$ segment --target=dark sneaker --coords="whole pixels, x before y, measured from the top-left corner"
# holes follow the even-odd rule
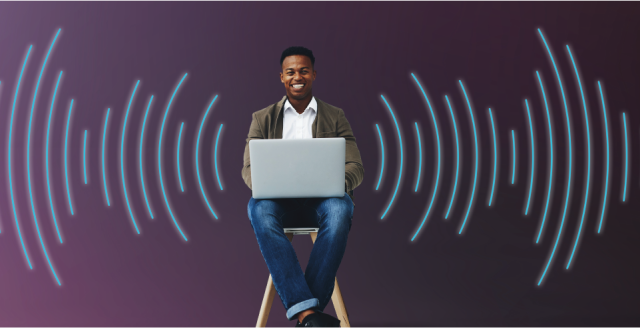
[[[328,314],[320,312],[315,312],[308,315],[304,318],[302,322],[296,321],[296,327],[340,327],[340,320]]]

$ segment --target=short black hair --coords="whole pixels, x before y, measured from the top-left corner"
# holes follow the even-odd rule
[[[285,58],[289,56],[296,55],[301,55],[306,56],[311,59],[312,67],[313,69],[315,65],[315,58],[313,55],[312,51],[304,47],[300,46],[293,46],[284,50],[281,56],[280,63],[281,68]]]

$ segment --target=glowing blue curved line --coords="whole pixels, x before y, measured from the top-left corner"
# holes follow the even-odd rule
[[[492,188],[491,189],[489,204],[487,204],[491,207],[494,194],[495,184],[497,176],[497,143],[496,139],[494,122],[491,109],[489,107],[489,111],[491,122],[493,134],[494,157],[494,164]]]
[[[218,133],[216,138],[215,151],[214,156],[215,168],[216,174],[220,189],[223,190],[218,172],[218,168],[217,155],[218,142],[220,134],[223,124],[221,124],[219,128]]]
[[[107,125],[110,111],[109,107],[107,113],[105,120],[103,133],[102,150],[102,171],[103,181],[106,199],[107,201],[107,205],[110,206],[110,203],[108,193],[108,192],[105,169],[105,145],[106,137]]]
[[[479,162],[479,158],[478,141],[476,127],[472,109],[467,95],[461,80],[458,81],[462,89],[466,99],[473,126],[474,131],[475,149],[475,164],[474,177],[474,181],[471,198],[470,197],[468,208],[462,225],[458,233],[461,234],[468,217],[474,199],[477,180],[478,168]]]
[[[86,143],[87,135],[87,131],[86,129],[84,134],[83,151],[83,165],[84,179],[84,183],[87,184],[86,164]]]
[[[188,74],[186,72],[178,85],[175,89],[165,111],[164,117],[162,122],[159,140],[158,147],[158,168],[160,180],[161,188],[164,198],[165,203],[170,214],[172,218],[174,224],[185,241],[187,241],[187,238],[182,231],[177,222],[172,212],[166,195],[162,177],[161,160],[163,131],[165,123],[169,108],[176,93],[178,89]]]
[[[426,221],[432,207],[437,191],[439,184],[439,180],[441,165],[441,154],[439,134],[438,128],[437,121],[433,112],[433,110],[429,100],[424,90],[413,73],[412,72],[412,76],[420,88],[427,102],[434,125],[436,133],[438,148],[438,168],[436,180],[430,203],[427,211],[420,226],[412,238],[412,242],[417,235]],[[416,125],[417,128],[417,122]]]
[[[0,234],[1,232],[1,227],[0,229]],[[0,83],[1,85],[1,80]]]
[[[629,161],[628,150],[629,146],[628,145],[628,136],[626,118],[626,113],[623,112],[624,131],[625,135],[625,173],[623,195],[623,202],[627,201],[626,200],[627,189],[628,175],[628,165]]]
[[[50,260],[43,241],[41,235],[38,225],[37,216],[33,200],[31,180],[30,167],[30,148],[31,126],[35,104],[36,99],[41,78],[49,56],[54,44],[61,29],[59,29],[51,44],[41,68],[34,93],[30,115],[28,128],[27,151],[27,172],[29,192],[30,195],[31,209],[37,233],[39,237],[41,246],[42,248],[50,268],[55,278],[59,285],[61,284],[53,267]]]
[[[550,152],[550,167],[549,184],[545,209],[542,222],[539,231],[536,243],[538,243],[546,220],[547,212],[549,207],[550,197],[552,187],[553,167],[553,153],[554,155],[553,146],[553,138],[552,134],[551,121],[550,117],[549,110],[543,85],[538,71],[536,72],[541,89],[545,105],[548,124],[548,128],[550,140],[549,142]]]
[[[0,228],[0,234],[1,232],[1,226]],[[0,83],[1,85],[1,80]]]
[[[382,152],[381,153],[381,168],[378,183],[376,187],[376,190],[378,190],[382,177],[384,169],[384,158],[385,160],[384,153],[384,146],[382,137],[378,124],[376,124],[376,127],[379,135]]]
[[[49,137],[50,127],[53,109],[57,93],[57,91],[62,74],[62,71],[60,71],[56,85],[54,90],[54,94],[52,98],[51,105],[48,118],[46,139],[45,154],[45,166],[47,185],[48,194],[49,198],[49,202],[52,216],[58,237],[60,243],[63,243],[57,222],[51,194],[50,182],[49,173]]]
[[[177,165],[178,175],[180,187],[182,192],[184,192],[184,190],[182,182],[180,166],[180,148],[181,136],[183,128],[184,122],[182,122],[181,125],[179,133],[178,143],[177,150]]]
[[[417,192],[418,187],[421,174],[422,156],[421,140],[418,127],[417,122],[413,122],[415,123],[416,132],[417,134],[419,153],[419,169],[417,179],[416,181],[415,192]]]
[[[130,99],[125,116],[122,133],[121,139],[120,156],[120,161],[121,175],[124,195],[130,217],[138,234],[140,234],[140,232],[131,209],[128,198],[125,178],[125,174],[123,161],[124,157],[124,143],[128,116],[132,101],[140,81],[138,80],[131,95]]]
[[[395,124],[400,144],[400,167],[399,174],[396,187],[394,193],[390,202],[389,203],[387,208],[381,217],[382,220],[391,206],[395,198],[396,194],[398,190],[401,179],[403,163],[403,152],[402,141],[398,124],[392,110],[383,95],[381,95],[382,98],[385,102],[391,114]]]
[[[581,233],[585,217],[587,207],[587,203],[589,192],[590,181],[591,173],[591,157],[590,134],[589,121],[587,111],[586,103],[580,77],[574,60],[572,54],[568,45],[566,45],[567,49],[573,65],[574,71],[576,75],[581,94],[583,106],[583,111],[585,119],[587,137],[588,159],[588,164],[587,181],[585,193],[584,198],[582,214],[578,233],[576,237],[571,255],[566,267],[567,270],[571,263],[579,240]]]
[[[440,132],[438,132],[438,122],[435,115],[433,113],[433,109],[429,100],[426,93],[422,87],[422,86],[416,77],[412,72],[411,75],[418,85],[423,96],[429,106],[429,112],[433,121],[433,124],[436,129],[436,139],[438,143],[438,172],[436,176],[436,184],[433,188],[433,193],[431,196],[431,203],[429,204],[429,208],[422,222],[423,224],[427,217],[431,211],[431,206],[432,206],[438,192],[438,187],[440,180],[440,145]],[[422,162],[422,148],[420,148],[420,159]],[[416,130],[418,126],[416,122]],[[418,188],[416,183],[416,185],[416,191]],[[417,231],[420,231],[419,227]],[[422,223],[420,226],[422,227]]]
[[[514,130],[511,131],[512,138],[512,142],[513,158],[513,162],[512,177],[511,184],[513,184],[515,183],[515,179],[516,161],[516,152],[515,141]]]
[[[67,193],[67,196],[71,212],[71,215],[74,215],[73,207],[71,199],[69,184],[68,177],[68,157],[67,159],[68,134],[70,122],[71,113],[72,111],[73,100],[72,98],[69,110],[66,128],[65,137],[64,163],[65,167],[65,177]]]
[[[531,170],[530,185],[526,208],[525,215],[528,215],[529,211],[530,203],[532,195],[532,191],[534,182],[535,170],[535,148],[533,130],[533,126],[531,118],[530,110],[529,109],[528,102],[525,98],[525,102],[529,121],[530,132],[531,136]]]
[[[196,146],[196,168],[197,176],[201,193],[206,204],[208,208],[217,220],[217,216],[211,207],[203,188],[200,175],[199,164],[198,157],[199,159],[199,148],[200,138],[203,126],[207,116],[213,104],[218,96],[216,95],[208,107],[202,119],[198,134]]]
[[[12,171],[11,160],[12,138],[12,133],[13,121],[15,110],[16,102],[25,66],[32,48],[31,44],[25,57],[19,77],[19,79],[15,91],[14,98],[11,115],[9,136],[8,147],[8,174],[10,190],[11,198],[14,220],[16,225],[17,231],[21,244],[24,253],[28,264],[30,269],[34,269],[32,265],[23,240],[21,232],[18,218],[16,210],[13,188],[12,181]]]
[[[548,261],[544,272],[539,281],[538,285],[540,284],[552,260],[559,241],[560,236],[562,232],[567,211],[572,181],[572,142],[571,125],[569,117],[568,109],[565,96],[563,89],[562,82],[559,73],[552,55],[550,50],[539,28],[538,31],[541,36],[546,47],[552,62],[560,88],[564,103],[565,115],[568,133],[569,155],[569,170],[568,181],[566,191],[565,201],[562,219],[560,228],[558,231],[554,247]]]
[[[447,212],[445,216],[445,219],[447,219],[449,215],[457,189],[459,169],[459,144],[458,137],[457,126],[454,115],[452,109],[452,108],[448,99],[448,96],[444,95],[447,102],[452,119],[453,123],[456,140],[456,171],[454,188],[452,194],[449,206]]]
[[[153,98],[153,94],[150,98],[147,109],[146,110],[142,127],[140,136],[139,159],[139,163],[140,175],[143,193],[148,211],[152,220],[153,218],[153,214],[147,197],[145,185],[142,164],[142,149],[144,137],[144,132],[146,124],[147,117],[149,110]]]
[[[598,233],[600,233],[602,225],[607,200],[609,181],[609,173],[610,157],[609,134],[607,118],[606,109],[600,81],[598,83],[602,104],[603,114],[605,122],[605,127],[607,146],[607,170],[605,186],[605,192],[604,194],[600,221],[598,229]]]

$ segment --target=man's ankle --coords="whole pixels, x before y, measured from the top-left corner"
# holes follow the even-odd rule
[[[301,324],[302,322],[306,316],[310,314],[315,313],[315,311],[310,309],[309,310],[305,310],[299,313],[298,316],[298,320]]]

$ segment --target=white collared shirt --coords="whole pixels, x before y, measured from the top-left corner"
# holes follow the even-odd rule
[[[312,124],[317,114],[317,102],[313,96],[310,103],[302,114],[299,115],[287,99],[284,104],[283,130],[282,139],[305,139],[312,138]]]

